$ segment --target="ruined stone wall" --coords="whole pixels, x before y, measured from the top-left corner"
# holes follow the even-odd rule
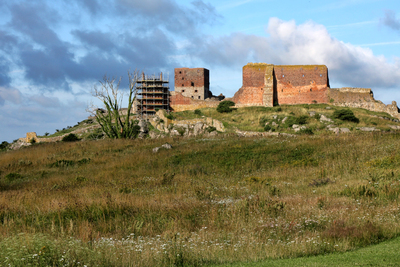
[[[327,91],[329,86],[328,77],[328,71],[326,65],[274,65],[274,70],[276,81],[277,100],[278,104],[300,104],[323,103],[328,103]]]
[[[172,91],[174,92],[170,92],[170,106],[172,110],[176,112],[181,111],[188,110],[192,110],[209,107],[210,108],[216,108],[220,102],[219,100],[209,100],[211,99],[203,100],[193,99],[190,97],[185,96],[181,93]]]
[[[380,112],[385,112],[396,118],[400,119],[400,116],[397,104],[394,100],[391,104],[386,105],[380,101],[374,99],[372,90],[368,88],[354,88],[346,87],[344,88],[335,88],[329,89],[328,93],[328,97],[332,105],[346,107],[358,108],[362,108],[373,111]]]
[[[209,70],[204,68],[175,68],[175,91],[183,94],[184,96],[199,100],[203,100],[211,96],[209,89]]]
[[[237,91],[232,99],[232,101],[236,103],[236,106],[273,106],[273,65],[269,64],[261,63],[249,63],[243,67],[243,86]]]
[[[243,85],[232,99],[239,106],[255,106],[259,105],[266,106],[272,106],[275,104],[299,104],[328,103],[327,92],[329,86],[328,73],[327,67],[323,65],[276,65],[261,63],[249,63],[243,67]]]

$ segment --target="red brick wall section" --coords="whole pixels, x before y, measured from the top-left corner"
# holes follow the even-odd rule
[[[277,83],[277,96],[278,104],[300,104],[323,103],[328,103],[329,100],[327,95],[328,85],[328,71],[326,65],[276,65],[274,68],[275,75]]]
[[[184,96],[191,97],[195,97],[193,98],[197,100],[199,95],[201,100],[210,97],[209,88],[209,70],[204,68],[176,68],[174,72],[175,76],[175,91],[182,92]]]
[[[243,67],[243,86],[235,94],[232,101],[239,105],[263,105],[263,90],[265,83],[265,76],[267,67],[272,65],[263,63],[249,63]]]
[[[170,105],[188,105],[192,104],[193,100],[191,98],[183,96],[181,93],[175,93],[175,94],[170,96]]]
[[[192,86],[191,83],[193,82],[195,87],[198,87],[205,86],[205,70],[207,69],[201,68],[176,68],[175,71],[175,88],[178,87],[187,87]]]

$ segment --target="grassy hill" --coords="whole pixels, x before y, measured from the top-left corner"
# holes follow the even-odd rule
[[[0,265],[25,266],[29,264],[40,266],[191,266],[301,257],[347,251],[377,243],[398,236],[400,232],[400,208],[399,204],[400,176],[400,133],[390,132],[387,124],[399,124],[384,118],[388,115],[352,109],[360,123],[334,120],[334,124],[354,129],[349,133],[337,135],[327,130],[325,125],[315,118],[306,118],[306,124],[315,134],[293,137],[241,138],[233,134],[235,129],[257,131],[262,131],[266,122],[276,120],[276,131],[295,133],[278,120],[279,116],[305,117],[311,111],[331,117],[335,109],[327,110],[325,106],[311,105],[274,108],[243,108],[227,114],[220,114],[210,109],[201,110],[202,114],[223,121],[228,133],[210,137],[185,138],[178,136],[159,139],[129,140],[104,140],[37,144],[15,151],[0,152]],[[173,114],[179,119],[201,116],[191,111]],[[381,132],[361,132],[355,128],[374,125]],[[155,154],[151,150],[167,142],[172,145],[172,149],[161,149]]]

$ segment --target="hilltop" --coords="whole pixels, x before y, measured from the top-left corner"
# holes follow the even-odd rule
[[[385,132],[399,130],[400,126],[399,120],[385,112],[376,112],[358,108],[346,108],[324,104],[305,104],[301,105],[285,105],[274,107],[250,107],[234,108],[232,113],[218,113],[215,108],[207,108],[177,112],[167,114],[161,110],[154,117],[144,118],[134,115],[131,120],[137,120],[141,128],[140,138],[161,138],[171,136],[197,136],[201,135],[210,136],[221,134],[235,134],[241,136],[263,136],[285,134],[293,135],[304,134],[327,135],[325,134],[353,133],[363,131],[381,131]],[[50,142],[61,141],[63,137],[71,133],[75,134],[83,140],[97,140],[105,137],[100,126],[93,117],[73,125],[69,126],[50,135],[38,136],[33,133],[28,133],[27,137],[19,139],[12,147],[17,148],[31,144],[32,137],[37,142]],[[358,120],[358,122],[337,118],[335,112],[350,110]]]

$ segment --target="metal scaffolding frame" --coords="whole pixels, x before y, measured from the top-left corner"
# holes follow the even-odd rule
[[[138,101],[139,103],[138,108],[138,112],[141,117],[146,116],[146,118],[155,114],[157,109],[163,109],[170,113],[169,96],[169,79],[164,80],[163,74],[161,73],[158,75],[145,75],[143,72],[140,78],[137,82],[138,84],[137,88],[138,90]]]

